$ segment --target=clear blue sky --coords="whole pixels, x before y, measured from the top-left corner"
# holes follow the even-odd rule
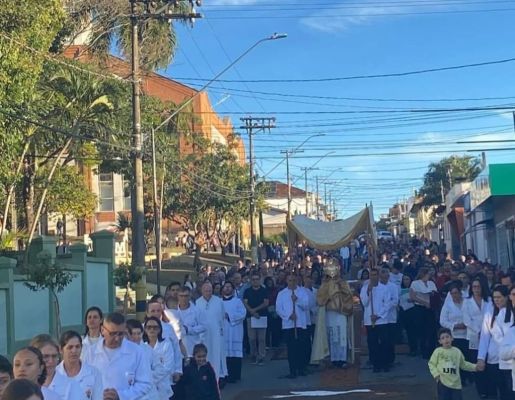
[[[208,91],[218,113],[231,116],[234,125],[247,143],[247,137],[239,127],[241,114],[256,116],[273,116],[277,118],[277,129],[256,136],[255,147],[258,175],[266,175],[280,160],[280,150],[295,148],[311,135],[322,132],[325,136],[311,139],[302,148],[305,152],[292,156],[291,170],[296,186],[304,187],[302,167],[310,167],[328,152],[335,152],[319,162],[309,176],[309,190],[314,191],[315,174],[322,181],[329,175],[327,188],[335,199],[339,217],[349,217],[371,200],[375,206],[376,218],[395,202],[410,196],[421,184],[423,175],[429,162],[438,160],[451,153],[401,154],[408,152],[442,151],[515,147],[515,143],[454,144],[460,140],[515,139],[511,112],[503,114],[497,111],[439,112],[419,114],[400,112],[416,108],[452,108],[515,105],[515,61],[502,64],[401,77],[320,82],[216,82]],[[178,25],[179,48],[174,62],[163,74],[192,86],[204,83],[186,78],[211,78],[258,40],[275,32],[286,32],[289,38],[261,44],[221,78],[226,80],[309,79],[392,73],[505,59],[515,57],[514,36],[515,0],[371,0],[367,1],[245,0],[206,0],[199,10],[206,17],[195,22],[193,28]],[[488,162],[515,162],[515,151],[487,152]],[[267,178],[286,182],[286,170],[283,162]],[[323,99],[318,97],[415,100],[397,101]],[[375,114],[346,114],[342,111],[391,111]],[[281,93],[290,97],[236,91]],[[495,98],[484,100],[449,100]]]

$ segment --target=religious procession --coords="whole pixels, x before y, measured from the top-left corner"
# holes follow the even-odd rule
[[[369,214],[365,211],[359,220],[333,222],[341,225],[336,230],[323,232],[308,226],[300,217],[290,222],[290,244],[283,257],[273,256],[255,264],[243,259],[216,271],[208,265],[201,268],[194,280],[187,274],[183,282],[175,281],[168,283],[164,296],[154,295],[147,300],[144,322],[116,311],[106,314],[100,307],[92,306],[85,312],[83,330],[67,330],[57,339],[44,332],[33,337],[26,346],[18,349],[12,359],[0,356],[0,400],[35,399],[60,400],[221,400],[228,387],[244,383],[249,366],[266,368],[270,353],[285,352],[288,369],[276,377],[287,386],[289,382],[328,370],[344,373],[359,363],[358,349],[367,349],[368,359],[363,367],[380,377],[396,369],[396,348],[403,345],[408,348],[408,356],[423,360],[434,379],[437,399],[462,399],[462,387],[474,385],[478,398],[514,399],[515,330],[513,326],[515,305],[514,271],[479,260],[474,254],[464,255],[460,261],[450,261],[434,242],[414,237],[407,240],[377,240]]]

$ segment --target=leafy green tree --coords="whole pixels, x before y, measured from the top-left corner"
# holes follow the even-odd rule
[[[42,66],[51,43],[57,31],[61,29],[64,18],[63,8],[60,0],[43,0],[31,3],[6,0],[0,0],[0,148],[2,148],[2,157],[0,157],[0,185],[3,189],[0,193],[1,204],[6,206],[0,208],[2,215],[2,222],[0,229],[0,236],[7,225],[7,207],[14,193],[15,186],[20,178],[20,153],[29,148],[25,144],[32,130],[17,118],[17,107],[29,101],[33,96],[34,88],[42,71]]]
[[[448,193],[453,184],[459,181],[469,181],[474,179],[481,172],[480,161],[478,158],[466,155],[462,156],[454,155],[443,159],[438,162],[429,163],[428,170],[424,176],[424,181],[419,193],[423,198],[423,205],[427,207],[434,205],[438,205],[442,203],[442,191],[444,196]]]
[[[165,200],[164,215],[179,224],[193,239],[197,247],[195,263],[199,263],[200,249],[216,235],[222,246],[226,245],[238,230],[242,219],[247,218],[249,206],[249,175],[247,167],[238,164],[231,147],[218,144],[203,143],[201,148],[196,152],[188,155],[183,158],[180,165],[175,164],[169,168],[176,168],[179,179],[170,182],[165,193]]]
[[[54,331],[58,338],[61,334],[61,327],[60,306],[57,294],[60,293],[71,283],[76,275],[64,269],[62,265],[54,261],[50,253],[46,251],[42,251],[37,256],[37,263],[29,265],[27,269],[27,282],[24,283],[31,291],[39,291],[48,289],[52,297],[52,301],[54,318]]]

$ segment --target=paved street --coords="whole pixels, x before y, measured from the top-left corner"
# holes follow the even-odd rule
[[[293,380],[276,379],[287,372],[287,362],[283,360],[270,361],[263,366],[254,366],[245,361],[243,369],[243,379],[241,383],[226,386],[222,393],[224,400],[249,400],[273,398],[310,399],[344,399],[349,400],[370,399],[374,398],[402,400],[406,399],[431,400],[436,399],[434,383],[428,371],[426,360],[401,355],[397,357],[397,362],[395,367],[391,372],[374,374],[371,369],[364,367],[357,371],[349,370],[336,372],[332,370],[313,373],[306,377]],[[474,400],[478,399],[475,389],[469,386],[464,388],[463,395],[467,400]],[[366,357],[361,360],[366,364]],[[361,390],[370,392],[357,393]]]

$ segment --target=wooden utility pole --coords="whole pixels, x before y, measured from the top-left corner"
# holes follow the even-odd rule
[[[251,258],[253,263],[258,263],[257,246],[257,241],[255,229],[255,185],[254,166],[253,143],[253,135],[261,130],[270,130],[275,127],[275,117],[254,118],[249,116],[240,119],[245,124],[239,128],[246,129],[247,133],[249,136],[249,159],[250,181],[250,209],[249,213],[251,242]]]

